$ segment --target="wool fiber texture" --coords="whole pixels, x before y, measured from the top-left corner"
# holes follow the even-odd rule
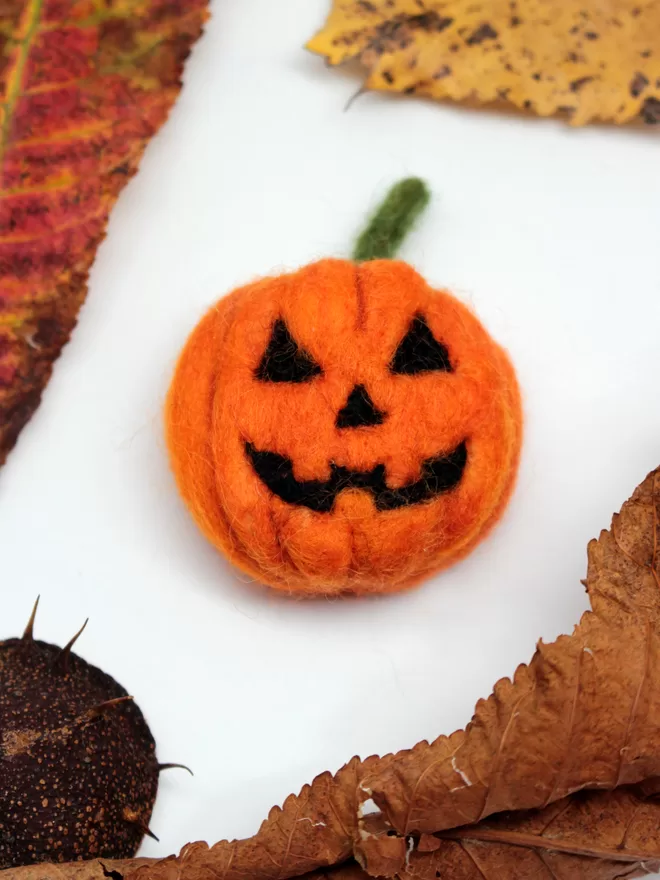
[[[394,258],[404,239],[430,201],[430,192],[425,182],[418,178],[407,178],[394,185],[358,239],[353,252],[353,259],[358,262],[382,258]]]
[[[165,414],[167,442],[178,487],[197,524],[210,541],[248,575],[275,588],[302,595],[391,592],[406,588],[463,557],[485,536],[501,514],[512,491],[520,453],[522,422],[519,388],[510,360],[467,307],[447,292],[433,289],[407,263],[384,259],[360,263],[327,258],[290,274],[262,279],[236,290],[215,304],[191,334],[180,357],[168,395]]]

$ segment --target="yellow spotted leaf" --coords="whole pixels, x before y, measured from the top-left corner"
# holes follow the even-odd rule
[[[598,120],[622,124],[638,118],[649,124],[660,122],[660,0],[446,0],[336,0],[324,28],[309,42],[308,48],[325,57],[332,66],[357,58],[368,71],[365,87],[481,104],[503,104],[543,116],[564,113],[575,126]]]

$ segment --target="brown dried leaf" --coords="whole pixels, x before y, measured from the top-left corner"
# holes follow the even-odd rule
[[[424,835],[417,840],[396,877],[400,880],[557,880],[616,880],[643,876],[660,868],[660,803],[646,800],[633,790],[623,788],[614,792],[584,793],[554,804],[544,810],[503,815],[476,827],[456,829],[436,836]],[[153,859],[122,862],[103,862],[103,873],[98,862],[52,865],[15,869],[0,873],[0,880],[101,880],[110,875],[117,880],[129,879],[130,870],[143,861],[142,880],[151,880],[155,877],[171,880],[218,880],[232,875],[232,871],[223,871],[221,867],[170,858],[154,868]],[[369,876],[352,859],[337,866],[307,873],[302,880],[366,880]]]
[[[632,788],[623,787],[612,792],[581,792],[540,810],[513,812],[498,815],[477,825],[457,828],[433,835],[408,836],[405,859],[388,874],[404,880],[434,880],[439,877],[454,880],[548,880],[599,880],[605,878],[640,876],[660,868],[660,804]],[[382,861],[374,862],[370,852],[368,868],[370,875],[382,876],[389,866]]]
[[[538,880],[614,880],[644,876],[660,869],[660,804],[646,800],[633,789],[623,788],[613,792],[586,792],[556,803],[543,810],[502,815],[477,826],[455,829],[436,836],[425,835],[415,841],[402,867],[395,876],[400,880]],[[359,869],[355,862],[350,861],[334,870],[307,876],[303,879],[327,877],[333,880],[365,880],[369,875]]]
[[[506,857],[503,861],[492,845],[467,840],[459,844],[447,841],[444,850],[424,855],[413,854],[405,871],[397,875],[397,880],[631,880],[648,875],[649,871],[657,869],[655,865],[634,865],[611,861],[598,860],[545,852],[541,857],[532,850],[519,847],[506,847]],[[369,876],[354,862],[349,862],[334,869],[329,869],[321,873],[307,875],[302,880],[366,880]]]
[[[635,788],[623,787],[612,792],[581,792],[540,810],[500,814],[477,825],[453,829],[431,836],[433,841],[477,842],[484,844],[495,844],[497,848],[484,847],[489,863],[499,856],[503,865],[511,860],[510,849],[532,849],[540,861],[559,854],[582,860],[624,862],[632,864],[653,863],[653,871],[660,860],[660,804],[655,800],[645,799]]]
[[[304,788],[298,796],[291,795],[281,808],[274,807],[254,838],[236,841],[222,841],[209,848],[206,843],[194,843],[184,847],[177,862],[168,862],[137,872],[136,877],[142,880],[174,880],[184,874],[212,880],[249,877],[253,880],[301,875],[320,867],[329,866],[342,862],[350,857],[357,826],[359,785],[364,774],[373,771],[382,761],[377,758],[370,758],[363,762],[355,757],[334,776],[325,772]]]
[[[0,872],[1,880],[106,880],[110,877],[119,880],[130,871],[142,866],[146,866],[157,863],[155,859],[138,858],[126,860],[104,860],[98,859],[87,861],[68,863],[42,863],[16,868],[7,869]]]
[[[334,65],[356,58],[369,70],[365,87],[456,100],[475,100],[480,103],[501,102],[548,117],[560,111],[570,114],[571,122],[577,126],[597,119],[621,124],[640,116],[646,123],[660,122],[660,1],[612,0],[606,4],[593,0],[572,4],[559,0],[389,0],[336,0],[324,27],[307,45]]]
[[[490,815],[508,810],[545,807],[585,787],[609,789],[660,775],[660,642],[657,630],[660,608],[657,568],[658,470],[647,477],[613,521],[612,529],[590,544],[587,586],[594,611],[585,615],[572,636],[562,636],[552,645],[540,645],[529,666],[520,666],[513,681],[499,681],[491,698],[480,703],[467,729],[399,754],[361,763],[356,758],[334,777],[326,773],[271,814],[255,837],[246,841],[216,844],[211,850],[202,843],[185,848],[179,859],[141,872],[141,880],[170,880],[185,875],[198,880],[242,880],[246,877],[285,878],[343,861],[353,851],[372,873],[393,875],[405,871],[410,835],[427,834],[479,822]],[[621,857],[635,859],[643,852],[655,859],[658,854],[653,828],[660,826],[655,819],[644,826],[652,802],[620,800],[625,794],[613,796],[609,823],[602,818],[608,799],[593,801],[601,810],[602,856],[610,860],[614,847]],[[481,825],[492,837],[479,844],[508,845],[514,833],[541,834],[533,816],[526,816]],[[574,815],[574,825],[564,829],[552,813],[555,825],[565,835],[574,831],[573,848],[584,859],[585,843],[596,838],[589,812],[573,797],[566,815]],[[658,792],[655,781],[645,788],[645,795]],[[374,815],[372,799],[383,813]]]
[[[562,636],[549,646],[540,642],[529,666],[519,666],[513,680],[498,681],[491,698],[480,702],[467,729],[401,753],[362,781],[362,799],[373,798],[386,820],[400,835],[436,831],[479,822],[497,812],[543,807],[582,789],[610,789],[660,775],[660,634],[657,629],[660,609],[657,568],[658,471],[654,471],[641,485],[613,521],[612,530],[590,544],[587,586],[593,608],[570,636]],[[371,857],[379,858],[372,836],[360,843],[361,858],[368,864]]]
[[[607,859],[598,859],[524,847],[486,843],[473,840],[446,841],[447,846],[433,853],[419,856],[411,855],[409,867],[397,876],[401,880],[488,880],[625,880],[645,876],[657,870],[659,863],[653,862],[631,864]]]

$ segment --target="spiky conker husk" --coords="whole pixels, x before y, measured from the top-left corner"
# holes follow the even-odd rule
[[[159,769],[155,754],[155,742],[138,706],[127,700],[104,708],[103,703],[128,696],[126,691],[107,674],[65,649],[33,639],[30,631],[24,638],[0,642],[0,869],[46,861],[64,862],[101,857],[115,860],[135,855],[149,822],[157,790]]]

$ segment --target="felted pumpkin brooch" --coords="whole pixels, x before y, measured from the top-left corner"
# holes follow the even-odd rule
[[[301,594],[375,593],[402,590],[467,554],[498,519],[511,493],[519,457],[522,428],[520,395],[512,364],[470,310],[449,293],[432,289],[410,265],[390,258],[429,196],[424,183],[410,178],[395,186],[358,241],[352,260],[324,259],[290,274],[262,279],[234,291],[214,305],[191,334],[180,357],[166,403],[166,432],[172,467],[181,493],[203,533],[243,571],[274,588]]]

